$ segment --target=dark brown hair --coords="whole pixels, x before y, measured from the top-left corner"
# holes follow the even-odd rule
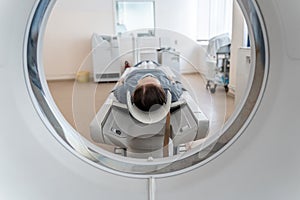
[[[133,94],[133,103],[140,109],[144,111],[154,110],[158,108],[157,105],[164,105],[162,104],[166,103],[166,95],[164,90],[160,87],[154,84],[145,84],[147,85],[142,85],[136,88]]]

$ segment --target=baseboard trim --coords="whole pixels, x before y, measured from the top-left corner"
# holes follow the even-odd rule
[[[61,74],[57,75],[46,75],[46,80],[49,81],[53,81],[68,80],[72,80],[76,79],[76,75],[74,74]]]

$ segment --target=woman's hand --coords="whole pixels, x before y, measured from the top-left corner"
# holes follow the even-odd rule
[[[167,76],[167,77],[171,82],[173,85],[175,82],[175,81],[172,76]]]

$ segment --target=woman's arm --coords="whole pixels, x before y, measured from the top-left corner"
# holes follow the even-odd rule
[[[124,78],[120,78],[117,83],[116,86],[119,86],[124,84]]]

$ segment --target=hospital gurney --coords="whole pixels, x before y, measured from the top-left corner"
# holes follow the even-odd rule
[[[139,120],[137,120],[133,111],[129,111],[128,104],[123,104],[117,101],[113,93],[111,93],[90,124],[90,129],[91,137],[94,142],[116,146],[119,150],[121,148],[131,152],[140,153],[146,153],[158,151],[163,148],[163,142],[165,130],[165,126],[166,118],[164,117],[158,120],[154,119],[154,123],[144,123]],[[208,119],[195,102],[190,95],[188,91],[184,91],[179,101],[173,102],[170,106],[170,120],[171,130],[170,139],[173,149],[173,154],[177,154],[183,146],[186,143],[204,138],[208,134],[209,123]]]

